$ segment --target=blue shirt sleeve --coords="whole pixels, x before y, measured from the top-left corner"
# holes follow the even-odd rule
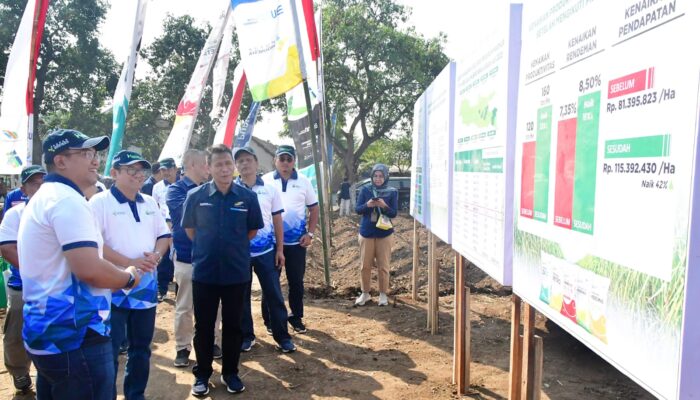
[[[196,215],[197,195],[193,192],[188,193],[183,206],[177,210],[184,209],[182,215],[182,219],[181,224],[182,228],[189,228],[191,229],[196,228]],[[171,218],[175,218],[174,217],[171,211]]]
[[[262,216],[262,214],[257,197],[250,196],[249,199],[249,205],[248,220],[247,222],[249,231],[254,230],[260,229],[264,227],[264,222]]]
[[[11,192],[6,195],[4,205],[3,211],[3,215],[9,210],[11,202],[10,196]]]
[[[383,210],[382,213],[388,217],[393,218],[397,216],[398,204],[398,191],[394,190],[392,190],[390,195],[388,199],[389,201],[387,202],[388,208]]]
[[[186,192],[179,185],[175,184],[171,184],[168,188],[166,193],[166,204],[168,208],[170,216],[171,221],[175,224],[180,224],[182,217],[183,210],[183,206],[186,196]]]
[[[369,190],[364,186],[359,193],[355,208],[357,214],[368,214],[372,212],[372,208],[368,208],[366,204],[369,200],[371,198]]]

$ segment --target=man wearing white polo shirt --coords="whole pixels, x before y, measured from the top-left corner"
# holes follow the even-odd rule
[[[19,271],[19,264],[17,250],[17,239],[20,220],[26,204],[25,201],[6,211],[0,225],[0,250],[4,259],[10,264],[10,276],[6,283],[7,288],[8,308],[3,329],[3,346],[5,367],[12,377],[13,383],[17,390],[24,393],[31,389],[32,381],[29,372],[31,361],[24,347],[22,337],[23,315],[22,282]],[[46,171],[38,165],[32,165],[24,168],[21,173],[21,191],[27,195],[27,202],[38,190],[43,182]]]
[[[171,223],[170,215],[166,201],[168,188],[177,181],[177,167],[173,158],[165,158],[158,163],[161,179],[153,185],[151,190],[152,196],[159,206],[162,215],[168,223]],[[157,268],[158,280],[158,302],[162,302],[167,294],[169,285],[173,281],[174,275],[174,265],[170,255],[171,251],[167,250],[164,254]]]
[[[95,220],[82,191],[96,184],[99,165],[96,152],[109,147],[108,137],[90,138],[76,130],[60,129],[49,134],[43,142],[44,160],[50,173],[46,175],[42,186],[25,208],[20,222],[18,238],[19,261],[23,283],[24,315],[23,337],[25,345],[38,372],[36,387],[38,399],[112,399],[115,372],[109,330],[111,290],[135,287],[140,281],[140,272],[133,266],[123,269],[102,258],[102,239]]]
[[[104,240],[104,255],[106,259],[119,266],[155,267],[163,254],[167,251],[171,235],[170,230],[160,212],[157,204],[153,198],[139,193],[147,171],[151,168],[150,164],[137,153],[122,149],[113,159],[110,174],[115,181],[110,190],[96,194],[89,202]],[[128,342],[127,359],[124,378],[124,394],[126,399],[143,399],[148,380],[151,354],[150,347],[154,332],[157,300],[157,282],[156,271],[143,274],[140,284],[129,290],[119,290],[113,293],[111,306],[112,342],[115,370],[118,371],[118,355],[120,346],[126,338]]]
[[[287,321],[287,312],[279,281],[279,274],[285,263],[283,248],[283,224],[282,217],[283,207],[280,192],[272,185],[266,184],[257,176],[258,162],[255,152],[251,147],[247,146],[234,150],[234,158],[236,167],[240,174],[235,183],[256,192],[264,223],[264,227],[258,230],[256,235],[250,242],[251,265],[257,275],[262,291],[261,309],[264,322],[277,344],[276,348],[285,353],[294,352],[296,348],[288,332]],[[251,311],[251,286],[248,284],[242,323],[243,342],[240,349],[245,352],[250,351],[255,342],[254,326]]]
[[[264,184],[271,184],[281,192],[283,203],[285,269],[289,288],[288,298],[290,311],[288,321],[296,333],[305,333],[307,330],[303,322],[303,314],[304,279],[306,260],[306,249],[311,245],[319,218],[319,212],[317,196],[308,178],[298,174],[294,167],[296,158],[294,146],[283,145],[278,147],[275,158],[275,170],[263,176]],[[307,231],[306,212],[308,208],[309,214],[308,230]]]

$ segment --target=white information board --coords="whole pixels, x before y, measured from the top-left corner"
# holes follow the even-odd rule
[[[685,288],[697,286],[685,278],[689,267],[688,257],[693,178],[698,131],[697,124],[700,64],[697,51],[682,46],[685,41],[700,37],[698,3],[690,0],[630,1],[551,1],[529,2],[524,11],[515,168],[515,198],[517,222],[513,271],[513,291],[659,398],[673,399],[700,395],[694,382],[680,383],[682,357],[688,350],[697,353],[698,343],[686,342],[690,332],[697,332],[695,317],[684,319]]]
[[[425,160],[426,162],[426,133],[425,120],[426,116],[425,109],[425,93],[416,102],[414,108],[412,139],[411,189],[410,206],[410,214],[421,224],[426,224],[427,202],[427,178]]]
[[[452,248],[502,284],[510,285],[512,276],[513,198],[513,167],[515,143],[515,135],[522,5],[512,5],[500,2],[493,5],[493,16],[503,23],[476,49],[465,53],[469,56],[456,63],[453,148],[454,154],[452,213]]]
[[[454,91],[454,62],[450,62],[436,78],[425,92],[426,124],[426,138],[427,158],[426,162],[428,187],[427,196],[428,217],[424,224],[444,242],[451,243],[451,215],[452,155],[452,134]]]

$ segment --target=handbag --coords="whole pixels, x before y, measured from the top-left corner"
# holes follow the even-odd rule
[[[375,226],[379,229],[384,230],[389,230],[393,228],[393,224],[390,218],[382,213],[381,209],[377,208],[379,213],[379,217],[378,218]],[[373,193],[374,197],[378,197],[376,190],[373,189]]]

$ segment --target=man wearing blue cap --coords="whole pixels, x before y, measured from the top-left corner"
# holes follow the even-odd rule
[[[110,174],[114,181],[113,186],[107,191],[96,194],[88,201],[91,207],[104,241],[104,258],[116,265],[124,267],[131,265],[144,269],[154,269],[167,249],[170,241],[171,233],[153,197],[139,193],[147,172],[152,167],[140,154],[122,149],[113,159]],[[129,289],[118,290],[112,294],[111,316],[111,332],[115,371],[118,371],[118,357],[120,345],[127,338],[128,344],[123,393],[126,399],[143,399],[148,380],[151,354],[150,346],[154,333],[157,299],[156,271],[143,274],[139,285]],[[113,395],[116,399],[116,381]]]
[[[309,179],[302,175],[298,174],[294,167],[296,158],[294,146],[282,145],[277,148],[275,159],[275,170],[263,176],[263,182],[272,185],[281,192],[283,203],[285,272],[287,277],[289,290],[288,297],[290,312],[287,320],[296,333],[304,333],[308,330],[303,322],[304,312],[303,302],[304,292],[304,278],[306,262],[306,250],[311,245],[319,218],[319,212],[317,196]],[[308,230],[306,218],[307,208],[309,212]]]
[[[253,148],[247,146],[234,150],[235,165],[240,175],[234,182],[255,192],[263,216],[264,226],[251,241],[250,246],[251,265],[254,269],[260,283],[262,294],[261,310],[265,325],[277,343],[277,349],[285,353],[294,352],[296,348],[288,332],[287,321],[287,312],[280,286],[279,275],[285,263],[283,248],[283,228],[282,214],[284,210],[280,193],[274,186],[264,183],[261,178],[257,176],[258,164],[257,157]],[[241,350],[245,352],[250,351],[255,342],[255,338],[251,308],[250,286],[248,286],[242,323],[243,339]]]
[[[50,133],[43,142],[44,161],[50,173],[44,177],[44,183],[26,206],[19,226],[18,241],[19,262],[23,282],[24,314],[23,337],[25,346],[38,372],[36,385],[38,399],[112,399],[115,372],[109,326],[111,290],[134,287],[139,284],[140,274],[136,267],[121,268],[102,258],[102,237],[83,192],[97,182],[99,165],[96,152],[107,148],[110,142],[107,137],[90,138],[76,130],[60,129]]]
[[[7,287],[8,309],[3,330],[3,346],[5,367],[12,377],[15,388],[19,391],[24,393],[31,388],[32,382],[29,372],[31,361],[23,345],[22,336],[23,315],[22,282],[18,267],[17,241],[20,219],[26,203],[22,203],[6,211],[0,227],[0,250],[4,259],[9,262],[11,275],[6,283]],[[38,165],[31,165],[23,169],[21,173],[21,190],[30,198],[37,192],[43,181],[46,171]]]
[[[152,164],[151,169],[151,174],[146,180],[143,185],[141,189],[141,194],[147,194],[152,197],[153,186],[162,180],[162,172],[160,169],[160,163],[157,162]]]
[[[173,184],[177,182],[177,167],[173,158],[166,158],[158,162],[160,179],[152,187],[151,192],[154,199],[160,207],[161,213],[168,223],[172,226],[169,209],[166,202],[168,188]],[[162,302],[167,294],[168,288],[174,277],[174,264],[171,258],[171,251],[167,250],[157,268],[158,274],[158,301]]]

